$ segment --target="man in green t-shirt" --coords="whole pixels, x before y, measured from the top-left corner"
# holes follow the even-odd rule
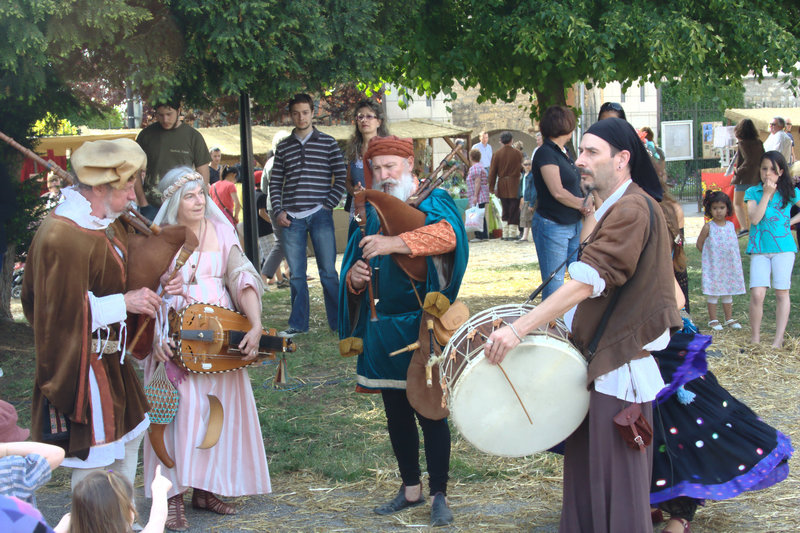
[[[207,185],[209,181],[209,163],[211,159],[207,146],[202,136],[197,130],[182,122],[180,112],[180,101],[175,102],[163,102],[156,105],[156,121],[142,130],[136,140],[147,155],[147,165],[144,183],[136,181],[136,195],[138,204],[146,216],[156,213],[162,202],[161,196],[157,189],[157,184],[167,171],[177,166],[186,165],[194,167],[204,178]]]

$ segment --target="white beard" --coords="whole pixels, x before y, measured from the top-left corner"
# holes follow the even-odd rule
[[[117,218],[122,215],[124,211],[114,212],[111,207],[111,201],[108,199],[104,199],[105,212],[106,211],[104,218],[113,220]]]
[[[397,198],[403,201],[406,201],[414,191],[415,185],[413,175],[409,172],[403,174],[400,180],[390,178],[376,182],[373,186],[373,189],[380,190]]]

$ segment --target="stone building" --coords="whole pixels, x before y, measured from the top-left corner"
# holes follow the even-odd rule
[[[757,81],[753,75],[748,75],[742,80],[745,88],[744,103],[744,108],[762,108],[767,107],[771,108],[800,107],[800,95],[797,96],[793,95],[791,89],[782,81],[782,75],[778,77],[766,76],[761,82]]]
[[[477,88],[465,89],[455,86],[457,99],[447,102],[443,93],[430,98],[415,96],[405,109],[400,108],[398,91],[390,85],[385,96],[386,114],[391,126],[392,121],[422,118],[451,123],[455,126],[472,129],[472,144],[478,142],[479,131],[486,130],[490,135],[489,143],[495,151],[501,147],[499,136],[504,131],[510,131],[515,139],[523,141],[523,151],[529,156],[536,146],[534,132],[539,129],[530,117],[531,97],[520,93],[513,102],[477,102],[479,92]],[[580,110],[583,116],[579,120],[576,135],[595,122],[600,105],[606,101],[620,102],[625,109],[628,119],[635,128],[650,126],[658,137],[658,91],[652,83],[634,84],[623,92],[619,83],[613,82],[602,88],[585,89],[578,85],[568,92],[567,104]],[[433,141],[433,157],[437,162],[451,150],[441,139]]]

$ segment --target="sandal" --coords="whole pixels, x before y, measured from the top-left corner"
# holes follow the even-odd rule
[[[742,327],[740,323],[735,319],[731,318],[725,322],[725,326],[727,326],[731,328],[732,329],[738,330],[742,329]]]
[[[192,506],[197,509],[201,509],[208,510],[221,515],[231,515],[237,513],[235,506],[224,502],[211,492],[195,488],[193,491],[192,502]]]
[[[719,321],[715,319],[708,322],[708,325],[712,330],[717,331],[721,331],[723,328]]]
[[[166,528],[172,531],[184,531],[188,530],[189,525],[185,515],[185,510],[183,494],[178,494],[168,499],[168,510],[167,519],[165,523]]]

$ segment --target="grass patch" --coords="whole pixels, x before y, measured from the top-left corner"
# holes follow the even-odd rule
[[[272,477],[305,472],[342,482],[396,477],[396,464],[388,438],[380,395],[355,394],[355,358],[342,358],[337,351],[338,336],[328,329],[320,283],[314,280],[310,288],[311,321],[309,333],[295,337],[298,351],[287,356],[290,386],[283,389],[273,388],[274,362],[249,369]],[[500,245],[500,254],[494,249],[472,259],[463,283],[460,296],[473,314],[492,306],[512,302],[522,303],[541,281],[536,262],[521,262],[512,247],[507,250]],[[451,474],[454,483],[518,478],[551,480],[561,476],[561,460],[549,454],[539,454],[533,458],[509,459],[488,456],[474,449],[451,427],[453,438]],[[30,426],[30,399],[34,369],[34,355],[30,330],[25,325],[3,324],[0,333],[0,363],[6,375],[0,381],[0,395],[17,406],[22,426]],[[263,299],[263,323],[266,328],[284,329],[290,312],[289,288],[267,292]],[[690,299],[694,317],[701,327],[707,323],[706,307],[701,288],[700,255],[693,244],[687,247],[690,282]],[[774,294],[768,293],[764,308],[763,339],[770,339],[774,331],[775,309]],[[747,329],[748,295],[734,296],[734,315],[746,327],[736,338],[744,337]],[[795,276],[791,295],[793,313],[800,302],[800,284]],[[790,320],[787,336],[800,336],[800,323]],[[750,258],[743,253],[743,263],[747,279]],[[733,338],[733,332],[721,332]]]

